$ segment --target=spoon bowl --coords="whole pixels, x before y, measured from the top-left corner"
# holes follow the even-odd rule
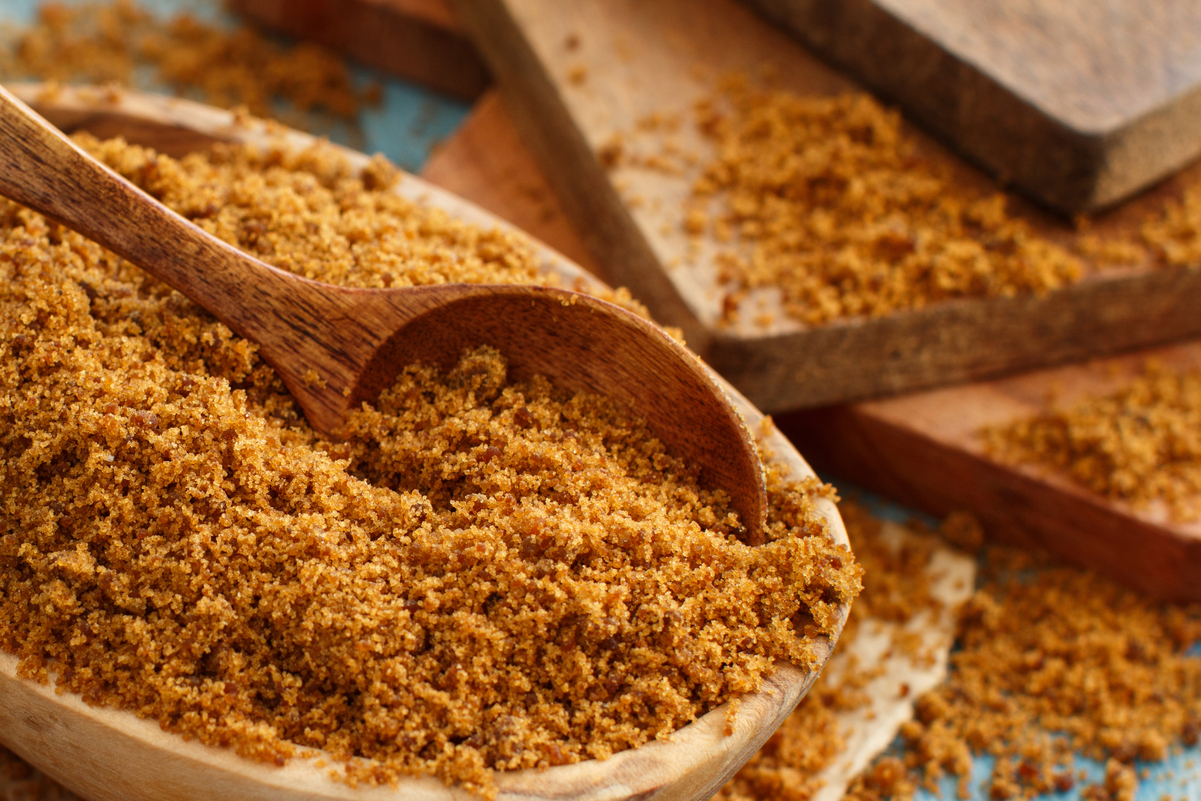
[[[0,742],[54,779],[92,801],[197,801],[214,797],[296,801],[304,799],[466,801],[477,797],[428,777],[403,779],[396,787],[351,787],[328,776],[337,763],[323,764],[321,754],[294,759],[280,768],[243,759],[229,750],[210,747],[161,731],[157,724],[124,711],[89,706],[78,697],[18,676],[16,657],[0,652]],[[727,707],[716,708],[669,738],[616,754],[612,758],[547,769],[498,773],[496,783],[500,801],[661,799],[665,801],[698,801],[710,797],[765,741],[808,690],[818,674],[782,664],[758,692],[742,697],[736,714],[729,716]],[[132,140],[178,154],[220,140],[264,141],[257,126],[236,127],[231,114],[194,103],[129,92],[114,102],[82,91],[60,90],[38,104],[43,113],[65,126],[82,127],[102,136],[126,135]],[[725,388],[735,409],[754,431],[762,431],[761,444],[773,463],[794,479],[814,474],[783,435],[763,423],[764,417],[717,376],[704,369],[715,385]],[[485,226],[506,225],[471,205],[408,176],[397,189],[459,217]],[[546,268],[566,285],[604,288],[577,267],[546,248],[538,248]],[[833,502],[820,498],[818,505],[832,541],[846,546],[846,534]],[[833,648],[833,636],[812,642],[823,664]],[[290,145],[301,149],[313,140],[301,133],[285,132]],[[20,93],[32,102],[43,96],[43,89],[29,86]],[[548,311],[583,312],[556,301]],[[348,152],[348,157],[363,163],[366,157]]]

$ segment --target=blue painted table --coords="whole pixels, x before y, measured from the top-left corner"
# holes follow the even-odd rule
[[[437,142],[453,133],[471,109],[468,105],[412,84],[364,68],[354,67],[355,80],[363,85],[375,80],[383,89],[381,105],[363,111],[358,139],[352,143],[349,131],[330,131],[331,139],[358,146],[367,152],[381,152],[410,172],[419,171]],[[1140,782],[1136,801],[1160,801],[1165,798],[1201,801],[1201,747],[1177,750],[1165,762],[1138,766],[1147,775]],[[144,7],[164,15],[186,10],[204,20],[215,22],[229,22],[217,3],[206,0],[140,0]],[[917,515],[910,510],[840,483],[843,496],[856,495],[881,516],[902,521]],[[26,23],[32,19],[40,0],[0,0],[0,21]],[[1104,780],[1104,766],[1094,761],[1080,758],[1077,767],[1088,772],[1087,782],[1077,782],[1075,790],[1046,797],[1064,801],[1078,801],[1084,785]],[[976,757],[971,785],[971,801],[989,801],[985,786],[993,765],[992,757]],[[941,784],[941,799],[955,799],[957,791],[955,778],[949,777]],[[940,797],[923,789],[918,795],[919,801],[935,801]],[[900,744],[894,744],[893,749],[899,752]]]

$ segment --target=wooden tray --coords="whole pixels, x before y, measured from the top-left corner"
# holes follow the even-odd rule
[[[1075,0],[1007,0],[998,3],[963,0],[746,0],[811,47],[842,66],[992,172],[1051,206],[1073,213],[1110,205],[1179,169],[1201,154],[1201,8],[1194,0],[1079,2]]]
[[[331,780],[312,760],[297,759],[280,769],[240,758],[229,751],[164,734],[156,724],[116,710],[90,707],[73,695],[65,700],[75,714],[63,716],[63,698],[53,688],[16,677],[16,657],[0,653],[0,742],[53,779],[82,764],[91,781],[68,788],[93,801],[191,799],[238,796],[248,778],[268,787],[259,798],[292,799],[302,792],[315,799],[418,799],[448,801],[462,794],[429,776],[404,782],[399,788],[354,788]],[[764,743],[818,677],[783,664],[759,693],[745,696],[731,722],[723,705],[676,733],[670,739],[620,753],[603,762],[589,761],[556,768],[503,773],[497,777],[498,800],[566,798],[615,801],[652,795],[665,801],[708,798]],[[178,156],[226,140],[299,148],[313,144],[315,138],[277,125],[238,121],[232,113],[187,101],[130,92],[11,86],[12,91],[65,131],[87,130],[98,136],[116,136]],[[476,225],[516,230],[473,204],[413,176],[405,175],[395,190],[402,195]],[[731,388],[731,397],[773,458],[793,477],[812,475],[812,471],[788,441]],[[563,284],[596,291],[604,286],[558,253],[535,243],[546,272],[558,274]],[[818,501],[834,541],[847,545],[846,531],[832,501]],[[713,768],[708,782],[699,783],[687,774],[703,763]],[[366,165],[367,156],[343,149],[351,164]],[[814,643],[829,655],[833,639]]]
[[[1043,297],[954,301],[874,319],[857,319],[811,328],[778,317],[770,326],[759,325],[748,312],[737,330],[720,327],[723,297],[711,260],[702,255],[696,267],[671,266],[688,252],[689,241],[673,211],[689,191],[690,177],[621,169],[609,173],[596,155],[615,133],[636,131],[637,121],[655,112],[690,112],[692,101],[711,93],[714,79],[733,71],[755,74],[764,64],[772,66],[781,86],[803,94],[826,95],[855,90],[855,86],[734,0],[580,0],[568,7],[546,0],[454,0],[457,13],[497,75],[516,124],[604,273],[648,304],[661,323],[682,327],[691,345],[756,404],[768,411],[817,406],[987,377],[1201,334],[1201,271],[1143,266],[1098,272],[1079,284]],[[1148,198],[1097,221],[1093,229],[1102,233],[1134,223]],[[928,140],[923,151],[970,181],[984,180]],[[1068,227],[1026,208],[1028,217],[1050,235],[1069,240],[1074,235]],[[620,184],[641,200],[640,204],[623,202]],[[684,139],[684,147],[704,147],[704,142]]]
[[[1068,561],[1088,567],[1154,597],[1177,601],[1201,601],[1201,521],[1174,521],[1163,504],[1139,508],[1101,496],[1057,472],[1036,466],[1005,464],[987,453],[978,432],[982,427],[999,425],[1038,414],[1052,391],[1062,405],[1082,396],[1107,393],[1140,371],[1148,358],[1174,369],[1201,369],[1201,340],[1190,343],[993,381],[871,402],[786,415],[776,419],[781,428],[822,470],[936,515],[967,509],[979,517],[989,534],[1019,545],[1048,550]]]

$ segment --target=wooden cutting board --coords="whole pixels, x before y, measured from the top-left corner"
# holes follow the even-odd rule
[[[847,479],[910,506],[941,516],[956,510],[970,510],[980,518],[990,534],[1014,544],[1044,548],[1071,562],[1088,566],[1154,596],[1179,600],[1201,600],[1201,522],[1174,523],[1162,508],[1138,509],[1110,501],[1044,468],[1007,465],[988,455],[978,434],[982,427],[999,425],[1038,413],[1052,390],[1063,404],[1086,394],[1103,393],[1136,373],[1149,358],[1178,369],[1201,368],[1201,340],[1124,356],[890,399],[782,415],[775,419],[780,428],[825,475]],[[480,99],[468,120],[431,160],[421,175],[511,221],[563,253],[579,252],[583,245],[570,222],[560,213],[544,177],[534,164],[500,98],[491,91]]]
[[[1157,181],[1201,155],[1201,4],[1188,0],[1085,2],[1078,0],[846,0],[834,4],[815,0],[746,0],[798,38],[849,71],[997,175],[1052,206],[1073,213],[1110,205]]]
[[[1201,340],[1088,363],[884,400],[784,415],[775,422],[823,474],[836,475],[909,505],[940,516],[955,510],[969,510],[981,520],[989,534],[1020,545],[1045,549],[1068,561],[1086,566],[1155,597],[1178,601],[1201,601],[1201,521],[1174,521],[1162,504],[1139,508],[1094,493],[1059,472],[1037,466],[1005,464],[987,452],[979,430],[1031,417],[1043,410],[1052,392],[1058,405],[1067,405],[1077,398],[1108,393],[1138,374],[1150,358],[1169,369],[1201,369]]]
[[[781,87],[810,96],[854,91],[857,87],[736,0],[579,0],[568,7],[548,0],[454,0],[453,6],[498,79],[516,123],[598,264],[615,282],[629,287],[663,323],[683,328],[689,344],[761,407],[770,411],[823,405],[982,378],[1201,334],[1201,271],[1141,267],[1100,271],[1083,283],[1046,296],[947,302],[908,312],[807,328],[780,315],[765,323],[755,309],[772,301],[769,290],[747,300],[736,328],[720,324],[726,295],[717,281],[712,247],[703,247],[694,267],[688,265],[691,240],[680,224],[680,203],[688,194],[692,178],[624,167],[608,172],[598,156],[615,135],[635,131],[648,114],[678,112],[688,120],[694,100],[711,94],[716,79],[736,70],[754,75],[769,64]],[[922,153],[974,183],[984,179],[927,138]],[[1070,240],[1074,231],[1027,208],[1027,217],[1051,236]],[[1098,230],[1131,224],[1138,213],[1130,204],[1097,223]],[[705,142],[685,125],[679,134],[684,147],[704,148]]]
[[[229,0],[228,6],[233,11],[268,28],[299,38],[319,43],[365,64],[456,97],[474,100],[490,82],[487,69],[465,37],[445,0]]]

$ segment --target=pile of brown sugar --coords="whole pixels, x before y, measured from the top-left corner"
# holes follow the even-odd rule
[[[1177,371],[1150,363],[1142,374],[1108,394],[1083,398],[1062,408],[1053,407],[1034,416],[980,432],[991,453],[1008,462],[1042,464],[1065,474],[1094,492],[1144,508],[1152,502],[1164,502],[1174,519],[1191,521],[1201,515],[1201,370]]]
[[[610,754],[666,735],[717,705],[756,689],[777,659],[812,667],[818,654],[813,637],[837,631],[841,607],[858,591],[860,571],[849,552],[830,543],[814,501],[830,491],[815,481],[792,483],[770,470],[767,544],[749,548],[724,494],[700,488],[688,465],[666,452],[641,424],[599,396],[567,396],[542,380],[510,381],[502,358],[485,348],[469,353],[446,375],[417,364],[351,422],[344,442],[317,439],[255,349],[185,299],[92,243],[7,202],[0,207],[0,646],[19,656],[21,673],[157,721],[167,729],[271,762],[319,748],[343,764],[349,782],[387,783],[420,772],[488,794],[492,770],[551,766]],[[323,147],[293,155],[229,147],[176,161],[119,142],[87,143],[101,159],[202,226],[281,267],[333,281],[372,286],[441,281],[535,281],[535,256],[522,239],[449,220],[387,192],[390,172],[379,163],[358,174]]]
[[[841,755],[846,742],[835,713],[869,706],[862,687],[875,675],[876,665],[860,664],[843,671],[835,681],[824,672],[792,714],[754,757],[723,787],[716,798],[727,801],[807,801],[820,787],[819,773]],[[907,527],[909,536],[900,548],[889,547],[882,535],[881,521],[856,502],[842,501],[839,508],[858,562],[864,569],[863,589],[853,606],[838,646],[844,650],[868,620],[904,623],[923,611],[940,611],[943,605],[931,592],[927,569],[938,537],[915,524]],[[893,648],[906,648],[907,642],[894,637]]]
[[[906,762],[930,782],[947,772],[957,775],[965,788],[969,770],[969,754],[988,752],[998,757],[988,790],[996,801],[1070,789],[1075,784],[1074,753],[1108,762],[1106,785],[1088,791],[1088,795],[1130,801],[1137,783],[1133,760],[1162,761],[1174,745],[1196,745],[1201,721],[1201,658],[1190,651],[1201,638],[1201,608],[1159,604],[1085,570],[1039,564],[1024,553],[996,550],[986,562],[993,569],[962,615],[949,681],[919,699],[916,719],[901,730],[907,745]]]
[[[784,311],[808,325],[851,316],[879,316],[952,298],[1012,296],[1023,293],[1045,293],[1077,280],[1084,270],[1078,258],[1033,231],[1028,224],[1008,214],[1004,194],[978,195],[916,154],[913,142],[901,132],[900,117],[864,93],[830,98],[801,97],[791,93],[754,91],[734,84],[720,99],[701,106],[699,125],[718,150],[693,187],[696,203],[718,195],[722,208],[713,222],[719,237],[737,237],[749,245],[749,254],[732,249],[720,256],[721,278],[738,290],[769,286],[782,290]]]
[[[846,797],[854,801],[909,800],[923,786],[936,792],[938,780],[949,774],[959,778],[959,797],[968,798],[974,754],[996,756],[995,770],[986,779],[986,794],[995,801],[1065,792],[1080,784],[1076,754],[1105,762],[1105,780],[1079,789],[1092,801],[1133,801],[1139,782],[1135,761],[1156,762],[1180,745],[1195,746],[1201,736],[1201,659],[1194,650],[1201,637],[1201,606],[1182,607],[1153,602],[1092,573],[1050,564],[1023,552],[990,545],[982,562],[988,570],[960,617],[948,680],[916,701],[916,719],[902,726],[903,753],[883,755],[851,785]],[[807,801],[816,790],[815,776],[838,755],[842,745],[832,711],[858,705],[853,672],[842,686],[832,686],[822,678],[775,736],[723,790],[720,797],[734,801]],[[845,645],[868,615],[909,617],[933,601],[915,569],[923,560],[920,547],[901,559],[880,549],[877,523],[858,507],[840,504],[854,550],[865,570],[864,591],[854,607],[841,643]],[[941,533],[950,534],[959,521],[947,519]]]
[[[724,309],[732,315],[745,291],[765,286],[781,289],[784,312],[812,326],[851,316],[879,316],[953,298],[1011,296],[1024,293],[1044,293],[1076,281],[1084,271],[1082,260],[1007,212],[1003,193],[983,194],[964,185],[942,167],[921,157],[911,136],[903,131],[899,115],[863,92],[833,97],[807,97],[788,92],[753,89],[743,77],[727,78],[715,94],[697,104],[696,126],[716,151],[693,184],[691,198],[680,211],[683,229],[692,237],[708,235],[729,246],[717,254],[719,277],[730,293]],[[649,163],[625,153],[623,148],[607,154],[611,166],[633,158],[636,163],[665,170],[684,156],[665,154]]]
[[[318,112],[343,120],[352,120],[363,104],[377,102],[378,88],[357,89],[347,66],[339,57],[312,43],[282,46],[250,27],[241,26],[228,30],[202,21],[187,12],[162,20],[132,0],[71,4],[43,2],[32,25],[8,31],[0,55],[0,73],[7,79],[133,85],[139,70],[148,69],[156,82],[180,93],[226,108],[243,106],[257,116],[276,116],[283,113],[294,127],[304,127],[305,112]],[[291,105],[290,112],[273,105],[278,98]]]

